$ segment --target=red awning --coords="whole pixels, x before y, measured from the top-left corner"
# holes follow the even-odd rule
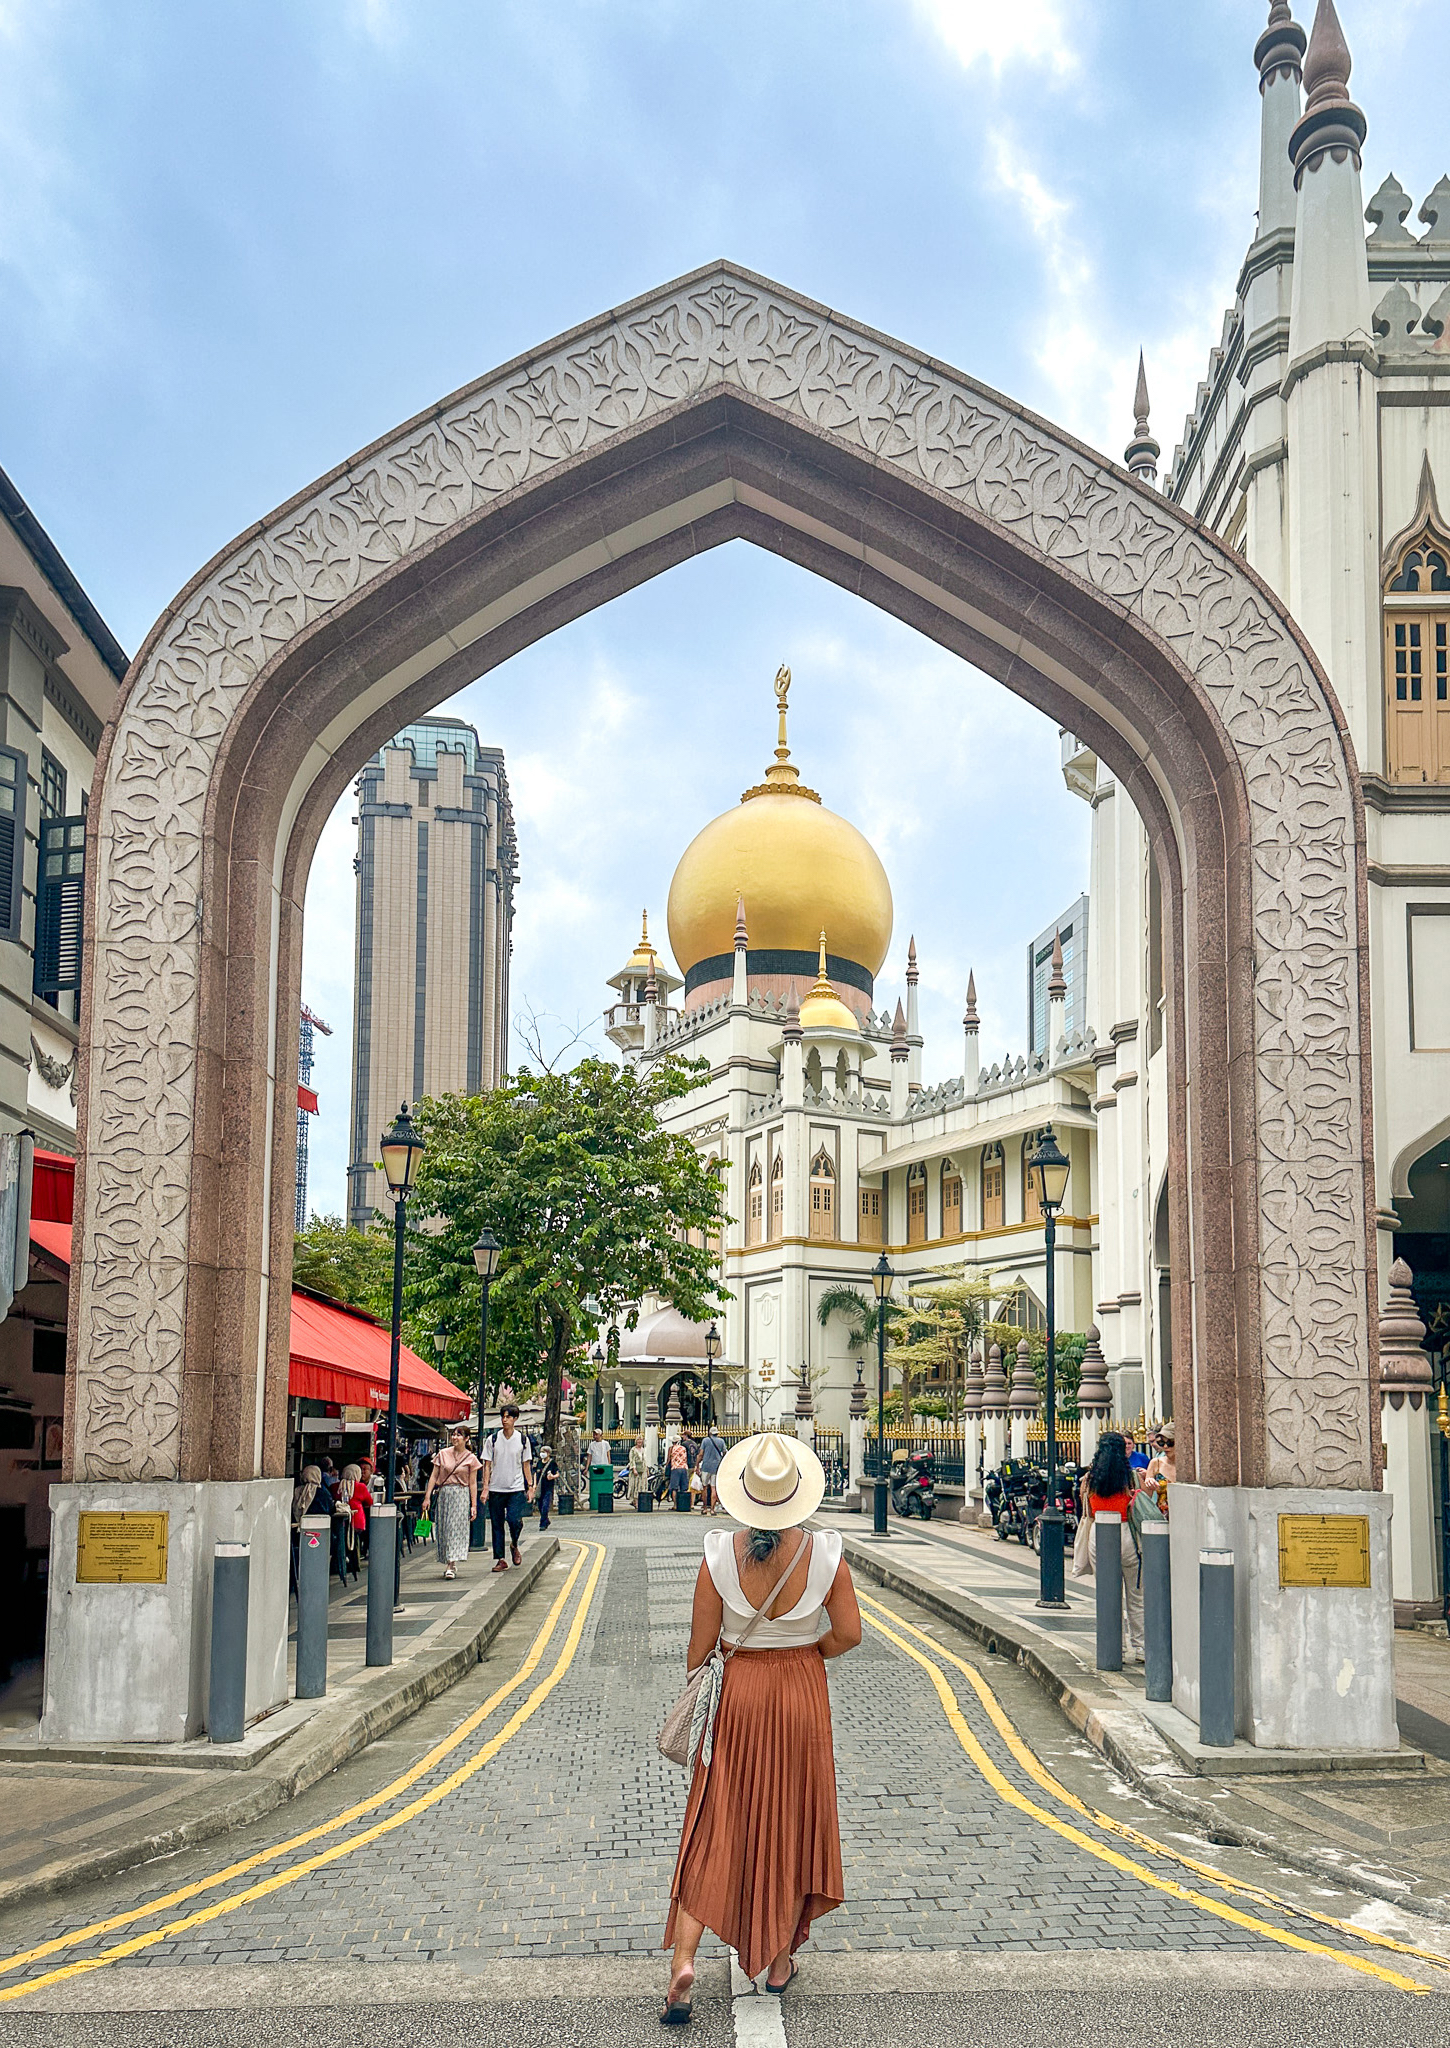
[[[389,1400],[390,1333],[368,1315],[294,1289],[291,1310],[289,1394],[329,1402],[385,1410]],[[455,1420],[469,1415],[471,1399],[404,1345],[400,1352],[399,1388],[401,1412],[425,1419]],[[31,1222],[31,1241],[52,1259],[68,1267],[71,1257],[71,1224],[40,1220]]]
[[[318,1096],[315,1090],[300,1083],[297,1088],[298,1105],[300,1109],[309,1114],[319,1114]]]
[[[34,1154],[32,1181],[32,1218],[69,1226],[73,1215],[75,1160],[68,1156],[37,1148]]]

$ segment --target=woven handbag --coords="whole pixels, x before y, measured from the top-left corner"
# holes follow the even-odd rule
[[[660,1753],[692,1775],[697,1757],[702,1758],[707,1769],[712,1757],[713,1729],[723,1686],[724,1668],[731,1655],[744,1646],[760,1620],[764,1618],[802,1554],[798,1549],[783,1567],[763,1604],[754,1610],[736,1642],[724,1648],[719,1637],[707,1661],[688,1677],[684,1690],[671,1707],[659,1732],[658,1745]],[[813,1537],[808,1536],[804,1547],[808,1556]]]

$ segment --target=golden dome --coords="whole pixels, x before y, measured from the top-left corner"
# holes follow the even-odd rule
[[[779,709],[779,743],[764,783],[744,792],[739,805],[706,825],[685,850],[670,885],[667,913],[671,949],[679,970],[687,976],[698,963],[733,954],[738,899],[744,897],[750,952],[815,953],[822,925],[828,930],[835,957],[877,974],[885,958],[892,933],[893,907],[889,882],[878,855],[857,828],[822,805],[818,794],[802,785],[786,744],[786,698],[790,672],[782,668],[775,683]]]
[[[826,932],[821,930],[819,942],[819,966],[818,979],[799,1006],[799,1021],[803,1031],[826,1031],[859,1035],[859,1024],[856,1017],[839,997],[827,976],[826,959]]]
[[[642,927],[641,936],[631,957],[625,964],[624,973],[639,972],[646,973],[658,964],[658,953],[648,936],[647,908],[642,914]]]

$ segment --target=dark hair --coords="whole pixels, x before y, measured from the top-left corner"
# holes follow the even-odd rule
[[[781,1532],[776,1530],[749,1529],[747,1533],[746,1554],[753,1562],[766,1563],[775,1553],[781,1540]]]
[[[516,1404],[507,1403],[500,1410],[501,1419],[509,1415],[518,1420],[520,1413],[520,1409]]]
[[[1134,1482],[1128,1460],[1125,1437],[1117,1432],[1107,1432],[1099,1438],[1091,1464],[1088,1480],[1089,1492],[1102,1499],[1133,1490]]]

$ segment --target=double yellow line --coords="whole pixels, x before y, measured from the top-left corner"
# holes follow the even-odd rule
[[[91,1924],[0,1961],[0,1974],[7,1974],[172,1909],[337,1832],[396,1800],[454,1751],[535,1674],[580,1576],[593,1555],[587,1579],[556,1662],[499,1730],[439,1784],[379,1822],[242,1889],[90,1956],[0,1990],[0,2003],[8,2003],[127,1958],[226,1915],[362,1849],[393,1832],[451,1795],[487,1764],[531,1718],[566,1675],[576,1655],[607,1553],[603,1545],[585,1542],[519,1670],[442,1741],[382,1789],[321,1824],[241,1860],[206,1878],[176,1889],[147,1905]]]
[[[1443,1971],[1450,1971],[1450,1958],[1321,1915],[1256,1886],[1243,1883],[1087,1806],[1053,1776],[1020,1737],[987,1681],[976,1669],[889,1608],[857,1591],[866,1622],[927,1673],[959,1743],[1000,1799],[1066,1841],[1141,1884],[1293,1950],[1329,1959],[1402,1990],[1423,1996],[1429,1988],[1420,1981],[1342,1949],[1308,1939],[1160,1874],[1105,1844],[1035,1803],[1005,1776],[970,1727],[938,1657],[963,1674],[1015,1760],[1032,1781],[1067,1808],[1118,1839],[1170,1861],[1232,1895],[1268,1909],[1328,1926],[1360,1943],[1404,1955]],[[933,1655],[916,1646],[927,1643]]]

